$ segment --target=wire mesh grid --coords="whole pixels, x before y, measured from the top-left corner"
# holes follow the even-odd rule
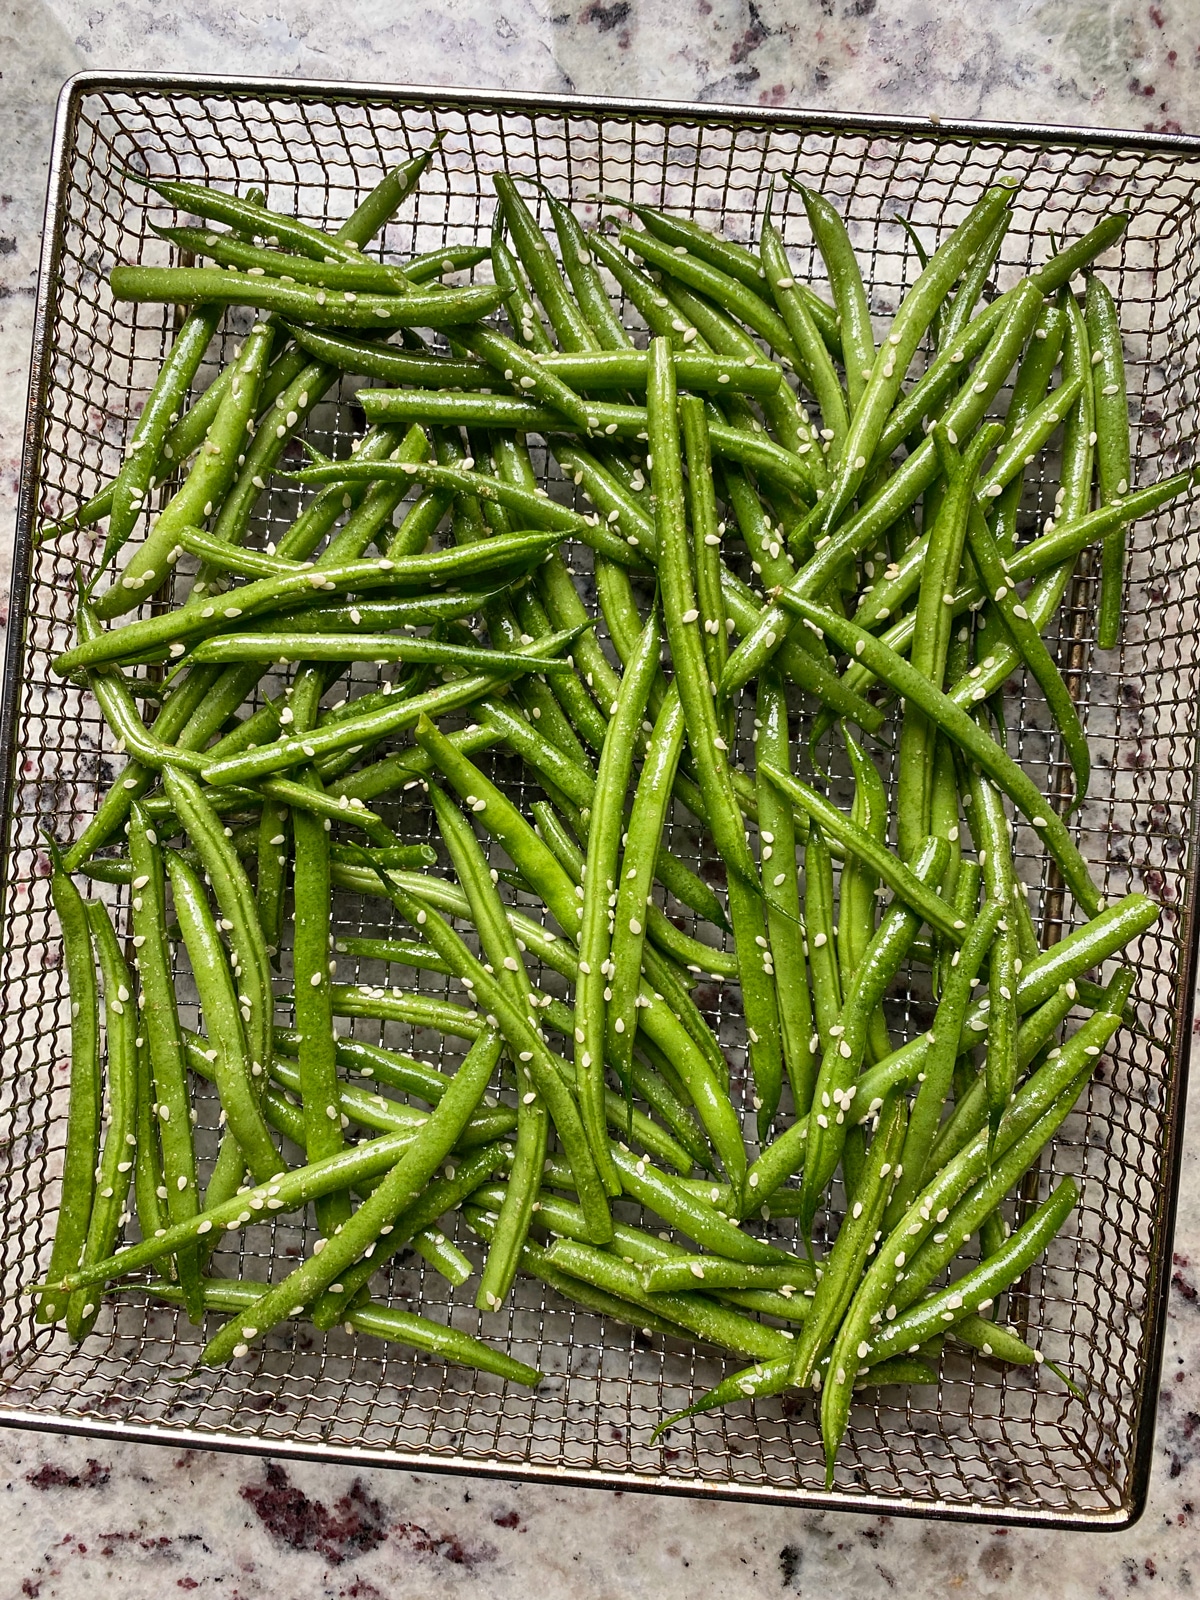
[[[96,557],[91,534],[32,549],[31,527],[70,509],[112,475],[173,330],[162,308],[112,304],[104,275],[115,262],[172,260],[150,224],[177,219],[114,170],[137,159],[159,174],[265,187],[269,205],[335,226],[386,167],[445,137],[420,189],[380,241],[386,256],[487,239],[496,169],[537,177],[593,219],[599,193],[664,204],[749,241],[772,174],[792,170],[838,203],[864,265],[874,315],[886,320],[917,268],[897,215],[936,242],[1001,172],[1022,180],[996,276],[1000,288],[1125,199],[1133,214],[1124,242],[1102,262],[1125,331],[1138,483],[1191,462],[1200,369],[1196,224],[1200,209],[1200,146],[1166,138],[1123,143],[1044,129],[1040,133],[609,104],[584,112],[568,102],[308,86],[83,77],[63,99],[52,190],[5,695],[8,848],[0,985],[5,1073],[1,1076],[0,1421],[150,1439],[721,1496],[1065,1525],[1117,1525],[1138,1515],[1148,1471],[1190,1020],[1195,844],[1197,525],[1194,508],[1174,506],[1132,530],[1124,646],[1114,657],[1094,655],[1095,582],[1082,564],[1051,637],[1084,717],[1096,766],[1089,798],[1076,820],[1079,842],[1108,896],[1143,888],[1164,906],[1160,924],[1133,947],[1141,1036],[1124,1029],[1024,1191],[1026,1207],[1063,1172],[1083,1178],[1082,1204],[1046,1258],[1011,1297],[1006,1311],[1087,1391],[1086,1405],[1026,1373],[947,1353],[935,1388],[883,1390],[856,1403],[832,1493],[825,1493],[818,1432],[808,1399],[749,1403],[678,1427],[653,1449],[648,1434],[664,1413],[687,1404],[727,1370],[705,1350],[629,1331],[522,1281],[505,1311],[484,1316],[411,1253],[376,1281],[376,1297],[494,1340],[547,1374],[535,1395],[354,1334],[285,1327],[233,1371],[197,1369],[200,1336],[174,1311],[124,1296],[78,1350],[35,1322],[18,1290],[45,1266],[57,1207],[64,1135],[68,1004],[39,831],[72,838],[122,764],[91,698],[49,677],[48,660],[70,641],[73,563]],[[1064,757],[1037,691],[1015,678],[1005,688],[1010,747],[1048,794],[1069,794]],[[213,1267],[260,1276],[312,1246],[303,1221],[287,1217],[228,1239]],[[1061,888],[1036,837],[1019,829],[1020,864],[1046,939],[1070,924]],[[696,991],[731,1060],[734,1088],[747,1100],[738,995],[714,981]],[[448,1066],[458,1058],[446,1036],[400,1024],[356,1021],[352,1031]],[[330,392],[308,431],[328,448],[344,447],[363,422],[349,384]],[[795,196],[781,191],[774,208],[799,276],[823,284]],[[929,996],[915,977],[889,1008],[894,1032],[910,1036],[929,1025]],[[394,933],[378,903],[337,895],[339,933]],[[295,512],[295,492],[272,485],[255,513],[256,538],[275,536]],[[1030,475],[1022,517],[1029,531],[1052,509],[1053,471]],[[406,839],[430,837],[428,808],[414,792],[388,817]],[[538,794],[515,763],[496,757],[490,770],[524,806]],[[681,814],[669,824],[674,849],[707,871],[698,835]],[[200,1151],[211,1159],[216,1104],[200,1100]],[[870,751],[893,784],[894,744],[886,727]],[[534,456],[553,494],[571,493],[544,455]],[[764,1219],[762,1236],[789,1242],[792,1223]],[[124,891],[101,886],[122,932]],[[381,983],[390,975],[377,963],[358,963],[360,980]],[[419,987],[452,996],[455,985],[426,972]],[[588,552],[572,549],[571,564],[586,591]]]

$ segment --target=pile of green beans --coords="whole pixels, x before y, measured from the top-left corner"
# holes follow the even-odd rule
[[[1043,635],[1088,550],[1098,546],[1100,648],[1118,644],[1127,526],[1191,487],[1190,472],[1134,490],[1118,308],[1092,266],[1127,225],[1119,212],[999,293],[996,277],[1015,186],[996,183],[926,257],[888,326],[876,320],[838,208],[795,182],[831,299],[796,278],[768,202],[757,250],[642,204],[616,234],[586,232],[567,204],[544,194],[557,254],[520,184],[501,173],[491,243],[395,262],[367,249],[437,154],[436,145],[382,180],[336,234],[196,183],[137,178],[193,223],[157,231],[205,265],[114,267],[113,296],[189,307],[114,481],[42,538],[102,537],[81,570],[77,638],[53,666],[96,699],[126,764],[75,841],[48,842],[72,1017],[63,1197],[36,1314],[85,1338],[109,1294],[139,1288],[211,1327],[202,1362],[242,1360],[289,1318],[401,1342],[530,1386],[541,1374],[474,1337],[372,1301],[386,1263],[408,1249],[496,1315],[523,1274],[606,1319],[752,1361],[678,1417],[795,1388],[816,1390],[830,1481],[858,1386],[933,1382],[946,1338],[978,1358],[1037,1369],[1043,1357],[998,1318],[1004,1296],[1063,1226],[1078,1197],[1069,1178],[1029,1209],[1029,1176],[1128,1017],[1134,970],[1121,959],[1159,914],[1141,893],[1107,905],[1070,827],[1091,777],[1084,725]],[[1048,798],[1007,750],[1003,684],[1023,669],[1042,695],[1074,779],[1074,794]],[[220,1276],[219,1235],[309,1207],[320,1237],[264,1282]],[[1016,851],[1021,818],[1077,912],[1070,934],[1041,950]],[[314,408],[342,374],[359,375],[367,431],[334,461],[302,438]],[[1054,515],[1035,531],[1022,518],[1022,480],[1040,458],[1062,462]],[[229,306],[263,313],[203,393],[195,379]],[[465,1042],[452,1072],[378,1041],[390,1024]],[[279,481],[307,495],[283,536],[263,545],[255,505]],[[890,1005],[901,994],[929,1026],[897,1044]],[[183,1026],[175,974],[185,968],[199,1003],[200,1031]],[[871,752],[883,734],[899,753],[894,801]],[[338,956],[384,969],[388,982],[339,981]],[[211,1150],[196,1125],[214,1087],[221,1119]],[[714,1033],[708,987],[745,1026]],[[852,803],[825,772],[844,745]],[[292,440],[309,444],[310,465],[284,469]],[[792,1249],[761,1222],[796,1218]],[[619,1197],[642,1208],[642,1227],[613,1214]],[[612,285],[649,336],[627,331]]]

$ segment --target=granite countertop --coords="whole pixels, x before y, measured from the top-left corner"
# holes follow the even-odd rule
[[[0,1594],[73,1600],[107,1583],[132,1600],[181,1591],[236,1600],[282,1595],[402,1599],[427,1593],[482,1600],[529,1593],[558,1597],[853,1595],[861,1600],[911,1590],[984,1596],[1028,1594],[1107,1599],[1137,1591],[1185,1594],[1200,1580],[1200,1197],[1196,1182],[1199,1115],[1187,1145],[1150,1505],[1140,1524],[1121,1535],[1066,1535],[841,1514],[809,1513],[398,1472],[373,1472],[0,1431],[6,1557]],[[135,1],[3,0],[0,20],[0,628],[7,622],[7,584],[47,158],[55,99],[62,80],[82,67],[249,73],[625,95],[1200,132],[1200,59],[1193,0],[760,0],[575,0],[520,0],[360,1],[357,5],[200,0],[185,8]]]

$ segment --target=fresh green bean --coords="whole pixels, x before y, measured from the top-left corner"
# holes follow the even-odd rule
[[[242,1014],[224,950],[199,877],[175,851],[167,851],[165,857],[175,905],[209,1033],[210,1046],[215,1053],[216,1083],[229,1128],[258,1181],[269,1181],[284,1168],[263,1120],[247,1051]]]
[[[812,1101],[802,1183],[801,1225],[807,1238],[823,1191],[836,1167],[845,1138],[848,1104],[858,1094],[857,1080],[866,1053],[868,1021],[909,950],[920,924],[920,916],[897,898],[884,915],[843,998],[842,1009],[823,1052]],[[914,859],[913,872],[922,884],[935,891],[943,876],[950,851],[944,840],[927,839]]]
[[[51,897],[62,935],[63,963],[67,974],[71,1033],[67,1119],[61,1195],[47,1277],[51,1287],[80,1264],[94,1203],[102,1105],[97,981],[87,906],[73,883],[57,845],[51,844]],[[49,1290],[38,1303],[37,1320],[42,1323],[56,1323],[66,1314],[67,1302]]]
[[[908,1123],[903,1097],[895,1094],[885,1102],[855,1196],[824,1265],[801,1335],[797,1342],[790,1381],[795,1387],[807,1387],[818,1361],[832,1341],[857,1288],[877,1239],[878,1231],[895,1183]]]
[[[592,331],[563,280],[559,266],[549,245],[531,212],[509,175],[497,172],[492,175],[504,219],[522,265],[537,296],[546,312],[560,346],[564,350],[593,350],[601,347],[600,341]]]
[[[810,1107],[817,1063],[813,1044],[813,1008],[805,963],[804,936],[796,868],[795,816],[776,788],[761,776],[757,786],[761,873],[767,910],[767,931],[777,990],[784,1064],[792,1091],[794,1116],[803,1117]],[[758,758],[788,772],[791,764],[787,711],[781,680],[769,671],[758,680],[756,750]]]
[[[612,965],[609,920],[610,896],[616,896],[624,797],[632,769],[636,734],[644,718],[649,690],[663,645],[657,619],[653,611],[626,672],[601,752],[589,831],[578,944],[580,957],[575,999],[575,1047],[576,1093],[596,1167],[611,1195],[620,1193],[620,1186],[610,1160],[602,1108],[606,1043],[606,1005],[604,992]],[[636,908],[629,932],[641,932],[645,906]]]
[[[166,929],[164,867],[157,837],[137,802],[132,806],[128,834],[133,877],[132,917],[134,957],[140,985],[141,1020],[156,1107],[157,1136],[161,1141],[166,1213],[172,1225],[197,1213],[200,1205],[186,1071]],[[175,1261],[190,1318],[197,1321],[201,1310],[198,1255],[194,1250],[180,1252]]]
[[[1092,355],[1097,468],[1101,500],[1108,503],[1128,494],[1132,478],[1128,405],[1123,347],[1115,303],[1108,288],[1092,272],[1086,279],[1086,322]],[[1109,536],[1103,546],[1097,647],[1113,650],[1119,642],[1125,559],[1125,535],[1123,527]]]
[[[243,449],[248,423],[253,417],[275,333],[267,324],[256,323],[244,343],[233,370],[230,387],[208,431],[201,454],[184,483],[157,518],[145,542],[131,555],[120,575],[94,604],[98,619],[107,620],[126,611],[153,595],[168,578],[182,528],[208,520],[220,505],[237,472],[237,458]]]
[[[132,978],[124,960],[108,912],[99,901],[89,901],[85,908],[88,927],[94,944],[104,998],[104,1023],[106,1050],[106,1123],[96,1170],[92,1204],[78,1264],[82,1271],[111,1254],[125,1217],[133,1167],[137,1117],[137,1017]],[[85,1338],[94,1326],[98,1312],[97,1298],[81,1288],[71,1295],[66,1306],[66,1329],[73,1342]],[[90,1088],[85,1078],[84,1093]]]
[[[875,346],[865,289],[846,227],[837,211],[827,199],[802,185],[792,176],[783,173],[784,181],[801,194],[810,227],[825,264],[833,296],[841,342],[851,415],[857,410],[875,361]]]

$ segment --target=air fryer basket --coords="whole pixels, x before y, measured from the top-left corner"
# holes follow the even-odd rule
[[[1076,820],[1080,844],[1108,896],[1142,888],[1164,907],[1159,925],[1132,947],[1140,1034],[1124,1028],[1085,1098],[1046,1151],[1022,1204],[1066,1171],[1083,1178],[1082,1201],[1064,1233],[1005,1308],[1087,1393],[1082,1405],[1053,1380],[947,1353],[937,1386],[860,1396],[827,1494],[812,1405],[774,1400],[699,1417],[651,1447],[650,1428],[729,1370],[705,1350],[633,1334],[522,1280],[502,1313],[485,1315],[412,1256],[399,1258],[377,1295],[498,1342],[548,1374],[535,1395],[364,1337],[285,1327],[231,1371],[196,1368],[202,1336],[175,1311],[124,1295],[79,1349],[36,1323],[21,1290],[45,1265],[57,1210],[64,1135],[68,1006],[41,831],[74,836],[121,765],[92,699],[47,671],[70,635],[74,563],[97,555],[90,534],[34,547],[37,525],[71,509],[112,475],[172,331],[169,309],[112,304],[104,276],[113,263],[173,259],[149,225],[169,212],[114,169],[144,161],[155,173],[266,187],[269,205],[335,225],[386,167],[445,137],[417,195],[388,229],[382,247],[398,254],[487,239],[496,169],[532,175],[585,208],[600,193],[666,204],[740,239],[752,239],[772,172],[793,171],[839,202],[863,262],[875,315],[886,318],[916,267],[897,215],[936,241],[1000,173],[1022,179],[998,271],[1000,286],[1124,202],[1133,220],[1100,268],[1118,298],[1132,397],[1136,483],[1147,483],[1192,461],[1200,364],[1200,142],[1170,137],[629,103],[327,85],[87,74],[70,82],[60,103],[45,240],[0,733],[6,854],[0,960],[0,1172],[0,1423],[161,1442],[753,1500],[1068,1526],[1123,1526],[1141,1511],[1149,1471],[1186,1077],[1195,935],[1198,550],[1195,506],[1176,504],[1132,529],[1124,643],[1117,653],[1094,653],[1095,581],[1082,563],[1051,640],[1080,706],[1095,758],[1090,797]],[[1037,691],[1014,679],[1006,696],[1010,746],[1050,795],[1070,793],[1062,754]],[[305,1246],[302,1220],[287,1219],[227,1237],[214,1270],[264,1275],[284,1251]],[[1017,841],[1044,939],[1060,935],[1067,904],[1035,837],[1022,828]],[[795,195],[781,188],[774,207],[800,276],[821,277]],[[741,1016],[715,983],[697,993],[742,1079]],[[351,384],[321,408],[312,430],[331,447],[357,430]],[[339,895],[341,929],[380,933],[387,909]],[[259,539],[290,520],[295,493],[277,484],[257,508]],[[441,1037],[388,1027],[387,1041],[437,1060],[456,1060]],[[393,817],[407,838],[429,837],[428,808],[410,794]],[[1023,516],[1030,529],[1052,510],[1053,480],[1029,482]],[[895,1031],[925,1027],[917,986],[891,1008]],[[701,865],[697,835],[675,820],[672,846]],[[124,932],[125,891],[100,886]],[[891,734],[870,747],[890,781]],[[499,759],[492,768],[519,795],[519,768]],[[791,1224],[763,1222],[766,1234],[786,1238]]]

